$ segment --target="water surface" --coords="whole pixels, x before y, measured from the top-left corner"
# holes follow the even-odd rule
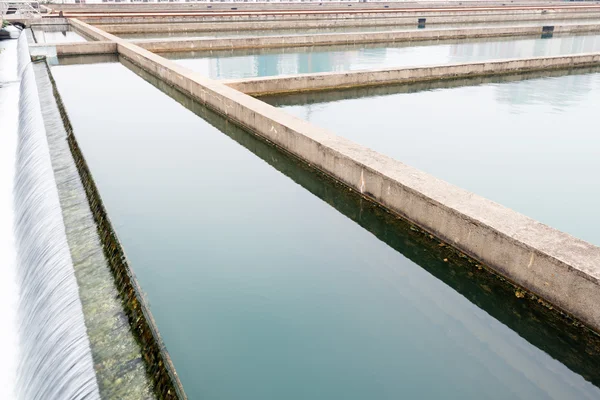
[[[42,30],[34,29],[34,35],[37,43],[60,43],[83,42],[88,41],[85,37],[76,32],[71,29],[69,25],[57,25],[53,26],[47,26]]]
[[[320,95],[305,105],[283,105],[286,111],[452,183],[488,198],[549,225],[600,246],[600,210],[596,205],[600,199],[600,182],[596,177],[596,171],[600,170],[600,137],[597,133],[595,116],[600,102],[600,73],[543,78],[505,83],[490,83],[472,87],[441,88],[413,93],[403,93],[357,98],[336,98],[334,93]],[[284,104],[286,99],[275,99],[267,101]]]
[[[396,399],[401,398],[492,399],[520,398],[591,399],[600,396],[600,390],[574,371],[580,371],[588,380],[597,382],[598,351],[576,335],[530,315],[537,302],[523,303],[510,291],[500,298],[491,282],[477,279],[478,268],[461,267],[436,244],[425,248],[416,237],[426,237],[407,228],[397,229],[394,218],[352,197],[347,190],[319,181],[314,173],[304,172],[292,160],[182,96],[169,97],[118,63],[55,66],[52,70],[80,144],[113,223],[148,300],[157,323],[187,393],[190,399]],[[540,348],[520,336],[530,337]]]
[[[320,34],[333,33],[368,32],[397,31],[395,30],[444,29],[471,28],[513,26],[529,26],[562,25],[587,24],[595,23],[598,21],[587,19],[567,19],[569,20],[551,21],[522,21],[495,23],[487,22],[483,23],[457,24],[429,24],[422,28],[416,25],[412,26],[400,25],[376,26],[354,27],[320,28],[294,29],[275,29],[253,30],[227,31],[198,31],[176,32],[134,33],[130,33],[118,34],[119,37],[127,39],[151,39],[174,38],[207,38],[230,37],[262,36]]]
[[[600,51],[600,35],[582,35],[580,36],[564,36],[547,39],[533,38],[459,41],[447,42],[422,42],[391,44],[384,44],[276,49],[173,53],[164,53],[163,56],[176,60],[180,64],[215,79],[241,78],[325,72],[338,72],[380,68],[444,64],[497,59],[522,58],[541,56],[553,56]]]

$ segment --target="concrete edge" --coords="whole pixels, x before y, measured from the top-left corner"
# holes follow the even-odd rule
[[[407,67],[391,69],[381,69],[358,71],[302,74],[282,76],[226,80],[219,81],[239,91],[254,96],[313,91],[332,90],[361,87],[422,82],[436,80],[450,80],[484,76],[512,74],[545,70],[571,69],[596,66],[600,65],[600,53],[589,53],[566,56],[540,57],[521,59],[512,59],[421,67]]]
[[[254,132],[393,212],[398,214],[525,288],[579,319],[598,332],[600,331],[600,262],[600,248],[552,228],[498,204],[450,184],[409,166],[315,126],[227,86],[202,76],[135,45],[79,21],[72,21],[117,43],[119,54],[150,73],[240,125]]]
[[[154,52],[229,50],[255,48],[308,47],[315,46],[378,43],[394,43],[398,42],[477,38],[529,36],[542,36],[545,32],[543,26],[520,26],[514,27],[422,30],[402,31],[333,33],[306,35],[295,35],[273,36],[221,38],[160,39],[133,40],[132,43],[147,50]],[[570,34],[594,32],[600,32],[600,24],[580,24],[576,25],[558,25],[553,27],[553,34]]]
[[[90,170],[79,146],[69,119],[52,75],[49,70],[49,77],[52,84],[55,98],[68,134],[67,141],[82,182],[97,229],[106,259],[112,272],[122,300],[129,322],[136,337],[140,344],[144,361],[153,384],[155,393],[159,399],[170,400],[185,400],[187,397],[168,352],[163,342],[156,324],[136,277],[129,264],[121,244],[110,220]]]
[[[104,24],[100,25],[103,30],[113,34],[150,33],[199,32],[232,31],[244,31],[278,29],[320,29],[351,27],[388,27],[392,30],[400,26],[418,26],[419,17],[415,16],[408,17],[404,17],[365,19],[342,19],[297,21],[293,20],[281,21],[251,21],[229,22],[191,22]],[[464,17],[452,16],[430,16],[425,18],[427,26],[444,24],[504,23],[508,25],[515,22],[536,22],[552,25],[557,21],[564,24],[567,19],[575,20],[584,19],[592,20],[600,18],[600,13],[588,12],[588,13],[564,15],[558,14],[541,14],[507,15],[501,14],[489,16],[468,16]]]
[[[83,55],[117,54],[117,47],[115,43],[110,41],[94,41],[92,42],[78,42],[54,44],[36,44],[30,46],[30,52],[32,56],[43,56],[48,54],[48,50],[54,50],[54,53],[58,56]]]

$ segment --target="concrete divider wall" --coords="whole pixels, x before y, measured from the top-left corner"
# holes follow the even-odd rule
[[[338,33],[327,34],[244,37],[208,39],[198,38],[182,39],[140,40],[131,41],[136,45],[150,51],[156,52],[199,51],[259,48],[308,47],[330,45],[346,45],[376,43],[393,43],[400,42],[476,38],[498,37],[541,36],[543,27],[539,26],[526,26],[522,27],[508,27],[486,28],[401,31]],[[584,24],[580,25],[554,26],[554,34],[569,34],[595,32],[600,32],[600,24]]]
[[[401,9],[421,7],[440,7],[449,8],[449,3],[440,1],[428,1],[428,3],[375,1],[363,2],[356,0],[352,1],[345,1],[303,2],[299,1],[267,2],[263,1],[248,3],[243,3],[231,1],[221,2],[204,1],[190,2],[178,2],[166,4],[154,3],[130,3],[96,4],[90,3],[72,4],[52,4],[48,7],[42,5],[43,8],[71,12],[139,12],[178,11],[182,12],[189,11],[231,11],[232,6],[240,10],[250,11],[255,10],[261,11],[266,10],[302,10],[345,9],[350,6],[356,9],[382,9],[386,6],[390,9]],[[460,4],[456,3],[451,7],[479,7],[502,6],[506,5],[506,1],[491,0],[487,1],[473,0],[465,0]],[[510,6],[520,5],[527,6],[544,6],[565,5],[562,0],[517,0],[511,2]],[[208,10],[207,6],[212,6]]]
[[[219,22],[280,21],[346,20],[360,20],[378,18],[398,18],[405,17],[409,18],[455,17],[479,16],[477,17],[520,16],[527,15],[534,16],[555,15],[561,18],[571,18],[575,15],[591,13],[597,14],[600,10],[599,6],[585,7],[573,7],[547,8],[512,8],[508,7],[477,9],[433,9],[394,11],[365,11],[347,10],[332,12],[308,12],[304,13],[292,12],[255,12],[241,13],[237,12],[227,13],[200,13],[178,14],[161,13],[151,14],[110,14],[104,15],[96,14],[71,15],[70,17],[77,18],[90,24],[157,23]]]
[[[45,50],[49,47],[55,47],[57,56],[105,54],[117,53],[117,47],[115,43],[111,41],[96,41],[92,42],[79,42],[55,44],[42,44],[30,45],[30,54],[33,56],[41,56],[45,54]]]
[[[220,81],[241,92],[255,96],[274,94],[373,86],[440,80],[457,79],[480,76],[511,74],[544,70],[582,68],[600,65],[600,53],[592,53],[567,56],[545,57],[539,57],[527,59],[499,60],[449,65],[360,71],[320,73]]]
[[[106,34],[107,41],[114,37],[119,53],[141,68],[272,143],[317,168],[356,191],[409,220],[528,290],[533,292],[581,320],[596,331],[600,331],[600,260],[600,248],[544,225],[498,204],[449,184],[423,172],[324,130],[222,84],[204,77],[126,41]],[[101,31],[88,25],[87,29]]]
[[[138,33],[202,32],[267,30],[274,29],[307,29],[330,28],[359,27],[382,27],[417,26],[419,17],[403,17],[397,18],[317,20],[313,21],[276,21],[228,22],[201,22],[167,23],[115,24],[99,25],[104,31],[115,34]],[[541,15],[531,14],[511,16],[501,15],[467,17],[457,16],[427,17],[426,25],[448,24],[495,23],[505,22],[507,24],[519,21],[543,22],[551,25],[558,21],[563,25],[566,19],[587,19],[600,19],[600,13],[590,13],[569,15],[568,18],[564,16],[555,14],[547,14]]]

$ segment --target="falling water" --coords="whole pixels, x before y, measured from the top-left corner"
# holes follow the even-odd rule
[[[16,316],[18,293],[16,278],[13,220],[13,196],[14,174],[18,120],[18,105],[19,87],[17,81],[16,43],[12,41],[1,41],[0,46],[0,340],[3,346],[2,360],[0,364],[0,399],[14,400],[14,387],[18,349],[16,322]]]
[[[21,76],[19,111],[19,119],[14,196],[15,220],[15,238],[17,250],[17,279],[20,287],[19,310],[19,335],[20,353],[16,389],[18,398],[26,400],[33,399],[99,399],[99,393],[76,280],[66,237],[53,170],[32,66],[29,60],[26,38],[23,34],[19,40],[19,72]]]

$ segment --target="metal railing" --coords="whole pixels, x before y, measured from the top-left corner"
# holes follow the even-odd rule
[[[0,0],[0,15],[2,18],[13,15],[19,17],[25,17],[27,18],[40,15],[40,10],[39,1],[35,0]]]

